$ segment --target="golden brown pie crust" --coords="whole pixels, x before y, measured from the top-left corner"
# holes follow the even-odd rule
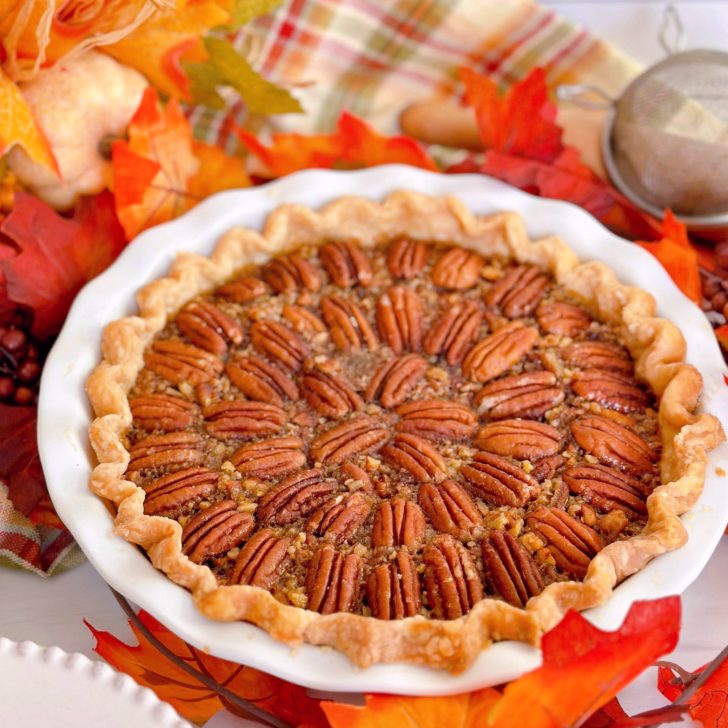
[[[189,589],[200,612],[213,619],[226,621],[245,620],[262,627],[274,637],[292,645],[303,642],[336,647],[360,667],[382,662],[404,661],[459,672],[472,663],[482,649],[494,640],[511,639],[534,643],[571,608],[582,610],[606,602],[616,584],[645,566],[654,556],[681,546],[688,538],[679,516],[691,508],[702,491],[708,452],[725,438],[719,422],[713,415],[695,413],[702,387],[702,375],[684,361],[686,345],[681,332],[669,321],[656,317],[654,297],[643,290],[619,283],[609,267],[597,262],[580,264],[573,252],[556,236],[530,242],[520,216],[510,212],[476,218],[454,197],[435,198],[403,190],[378,203],[352,197],[338,199],[316,212],[298,205],[283,205],[270,215],[262,234],[248,229],[232,229],[222,237],[210,257],[180,253],[167,276],[146,286],[138,292],[139,314],[109,323],[102,336],[102,361],[88,379],[87,390],[96,415],[90,429],[90,439],[98,459],[89,483],[94,492],[116,504],[116,532],[147,551],[153,564],[176,583]],[[180,524],[171,519],[143,514],[144,490],[123,477],[130,458],[122,440],[132,421],[127,395],[144,363],[144,348],[188,300],[223,283],[243,266],[263,263],[274,255],[327,240],[352,240],[365,248],[402,235],[415,239],[446,242],[477,251],[486,258],[494,255],[541,267],[572,293],[598,318],[614,324],[635,361],[637,376],[651,387],[659,401],[658,421],[663,448],[660,466],[662,483],[647,499],[648,520],[642,534],[609,544],[591,562],[585,581],[553,583],[521,609],[490,597],[478,602],[466,616],[451,621],[417,617],[388,621],[346,613],[324,615],[278,602],[267,590],[250,586],[219,586],[209,567],[195,564],[182,553]]]

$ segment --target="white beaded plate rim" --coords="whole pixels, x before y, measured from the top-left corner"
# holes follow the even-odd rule
[[[92,660],[80,653],[68,653],[56,646],[44,647],[31,641],[17,642],[0,637],[0,673],[2,677],[2,694],[13,698],[3,700],[3,725],[48,725],[57,728],[77,728],[82,717],[84,725],[103,725],[107,728],[124,728],[132,725],[136,728],[192,728],[191,724],[181,718],[169,704],[161,701],[151,689],[139,685],[129,676],[118,672],[105,663]]]
[[[501,642],[484,651],[468,670],[458,675],[406,664],[376,665],[363,670],[352,665],[344,655],[327,648],[305,645],[292,650],[252,624],[212,622],[197,612],[188,593],[155,569],[141,551],[114,534],[112,518],[104,503],[87,488],[93,461],[86,433],[92,416],[83,383],[98,361],[101,329],[110,321],[136,312],[133,293],[142,285],[165,274],[179,250],[209,254],[220,235],[235,225],[260,229],[269,213],[282,203],[293,202],[317,208],[342,195],[357,195],[379,200],[395,190],[408,189],[435,196],[455,194],[477,215],[512,209],[523,216],[531,238],[558,233],[583,260],[600,260],[611,266],[620,279],[653,292],[661,315],[679,325],[688,342],[688,359],[704,376],[703,408],[718,416],[728,431],[728,390],[723,381],[725,366],[712,330],[703,313],[679,291],[659,263],[646,251],[614,235],[583,210],[569,203],[540,199],[482,175],[443,175],[396,164],[353,172],[303,171],[261,187],[227,191],[213,196],[182,217],[142,233],[107,271],[86,286],[76,298],[64,327],[46,363],[41,383],[38,432],[41,458],[54,505],[93,565],[108,583],[190,643],[217,656],[264,670],[287,680],[319,690],[427,695],[458,693],[508,681],[540,664],[539,650],[516,642]],[[605,629],[616,629],[634,601],[681,593],[698,576],[721,537],[728,517],[725,477],[718,476],[716,468],[728,469],[728,443],[711,451],[704,492],[695,507],[682,518],[690,537],[685,547],[660,556],[616,588],[607,604],[585,613],[594,624]]]

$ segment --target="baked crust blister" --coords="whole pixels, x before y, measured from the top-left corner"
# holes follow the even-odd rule
[[[406,191],[391,194],[382,204],[354,197],[338,199],[317,212],[295,205],[284,205],[271,214],[262,233],[237,228],[224,235],[209,258],[180,253],[168,276],[144,287],[138,294],[139,314],[107,325],[102,340],[102,361],[88,379],[87,388],[96,416],[89,433],[98,461],[90,480],[92,491],[117,505],[116,530],[121,536],[145,549],[156,567],[190,591],[200,612],[215,620],[249,620],[283,642],[330,645],[348,655],[359,666],[381,662],[406,661],[457,672],[466,668],[489,642],[508,638],[536,644],[541,634],[555,625],[569,608],[584,609],[606,602],[616,584],[640,569],[655,556],[683,545],[687,536],[678,516],[690,509],[702,491],[708,451],[725,438],[719,422],[713,415],[695,413],[702,387],[701,375],[684,361],[685,341],[671,322],[655,317],[655,300],[645,291],[621,284],[606,266],[595,262],[580,264],[572,251],[556,236],[530,242],[521,218],[513,212],[475,218],[456,197],[433,198]],[[556,282],[572,292],[593,315],[616,326],[635,363],[636,376],[649,385],[659,402],[658,421],[662,452],[659,465],[662,483],[647,497],[647,524],[639,535],[610,543],[592,559],[583,582],[552,582],[522,609],[497,599],[482,599],[463,617],[448,620],[414,617],[387,621],[343,612],[324,615],[277,601],[267,590],[253,586],[220,586],[209,567],[194,563],[182,551],[182,527],[176,520],[144,514],[145,490],[124,478],[130,458],[124,438],[132,423],[128,395],[144,365],[144,351],[175,313],[193,297],[220,286],[242,268],[303,246],[318,246],[323,241],[352,241],[364,248],[399,237],[452,244],[490,258],[494,256],[535,266],[551,274]],[[466,278],[473,267],[465,254],[455,269]],[[478,377],[479,358],[464,362]],[[566,311],[556,311],[554,316],[564,318]]]

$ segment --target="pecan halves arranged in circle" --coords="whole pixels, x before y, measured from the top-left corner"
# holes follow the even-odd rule
[[[563,302],[554,302],[548,303],[542,302],[536,312],[536,317],[541,328],[548,333],[563,336],[574,336],[589,328],[592,320],[588,313],[583,309],[575,305]]]
[[[273,259],[263,266],[261,273],[263,280],[277,293],[295,292],[299,290],[318,291],[321,285],[321,280],[318,270],[312,263],[296,253],[288,254]]]
[[[246,476],[267,479],[280,477],[298,470],[306,464],[306,459],[303,449],[304,443],[299,437],[279,437],[246,444],[237,449],[229,459],[239,472]]]
[[[291,544],[291,538],[285,537],[278,538],[272,530],[267,528],[259,531],[249,540],[241,550],[237,558],[228,582],[232,585],[238,584],[254,586],[270,590],[279,580],[290,558],[288,551]]]
[[[514,536],[504,531],[493,531],[482,543],[482,558],[486,576],[497,593],[507,602],[518,607],[524,607],[530,598],[539,594],[544,589],[544,580],[529,552]]]
[[[642,516],[648,515],[645,500],[651,491],[650,487],[626,473],[601,465],[582,465],[568,468],[563,474],[563,479],[571,492],[580,495],[585,501],[601,511],[610,511],[614,509],[620,509],[630,514]]]
[[[429,247],[424,242],[404,237],[396,240],[390,244],[387,254],[387,266],[393,277],[407,280],[417,277],[423,270],[427,263],[429,256]]]
[[[383,500],[375,514],[372,529],[372,547],[377,548],[387,548],[403,546],[415,551],[420,547],[424,539],[426,523],[421,509],[413,502],[398,497],[387,500]]]
[[[367,581],[367,599],[369,607],[373,616],[379,619],[391,620],[414,616],[418,613],[421,605],[420,585],[415,565],[407,549],[400,549],[396,554],[395,559],[387,564],[380,565],[374,568]]]
[[[578,374],[572,384],[572,391],[588,400],[594,401],[607,408],[624,413],[643,411],[649,402],[648,394],[642,389],[628,376],[597,369],[586,369]]]
[[[432,480],[438,482],[446,478],[448,474],[444,458],[427,440],[412,434],[399,432],[394,437],[392,441],[381,449],[381,455],[389,462],[409,472],[417,481],[422,482]]]
[[[363,569],[361,558],[354,553],[344,554],[326,544],[315,553],[309,565],[306,577],[305,586],[308,597],[308,608],[323,614],[330,614],[336,612],[352,612],[358,599]]]
[[[562,357],[567,364],[585,369],[605,369],[614,373],[632,374],[633,365],[627,352],[617,345],[601,341],[580,341],[572,344],[562,351]]]
[[[651,472],[658,457],[657,453],[636,433],[606,417],[598,416],[585,416],[571,422],[570,428],[576,442],[587,452],[593,455],[602,463],[640,475]]]
[[[430,355],[437,355],[444,354],[447,363],[451,366],[461,363],[473,343],[477,340],[479,331],[483,318],[483,312],[475,301],[461,301],[447,308],[430,329],[424,339],[424,351]]]
[[[317,436],[311,443],[310,452],[315,461],[326,464],[339,464],[358,454],[370,452],[376,449],[389,438],[389,432],[386,426],[372,417],[361,415],[340,423]]]
[[[290,304],[285,304],[282,309],[282,317],[287,320],[295,331],[309,335],[325,332],[326,326],[317,315],[308,309],[302,306]]]
[[[318,413],[326,417],[335,418],[341,417],[348,413],[360,410],[364,404],[363,400],[350,384],[343,379],[332,374],[318,369],[311,369],[304,374],[301,384],[301,389],[303,396],[309,405]]]
[[[318,508],[332,495],[336,488],[335,481],[323,479],[322,471],[315,468],[290,475],[270,490],[260,499],[256,513],[259,520],[265,524],[285,525],[308,516]]]
[[[288,327],[278,322],[264,320],[255,322],[250,329],[250,333],[252,344],[258,351],[267,355],[286,369],[296,372],[302,368],[305,360],[309,354],[308,348],[299,337]]]
[[[427,362],[423,357],[417,354],[410,354],[383,362],[376,370],[365,392],[365,400],[370,401],[379,401],[384,407],[394,407],[403,403],[417,384],[424,377],[427,370]]]
[[[539,494],[540,488],[536,480],[520,467],[509,460],[496,454],[488,452],[477,452],[470,463],[462,466],[460,472],[478,496],[487,501],[500,505],[515,507],[522,507],[530,500]]]
[[[172,395],[151,393],[139,395],[130,399],[129,402],[134,424],[137,428],[148,431],[160,430],[169,432],[184,429],[191,425],[194,419],[195,405],[191,402],[181,397]]]
[[[536,308],[548,283],[548,277],[534,265],[519,265],[507,271],[504,276],[493,284],[483,297],[487,306],[499,306],[504,315],[509,318],[516,318],[530,315]]]
[[[432,269],[431,277],[434,284],[440,287],[453,290],[463,290],[471,288],[476,285],[480,278],[480,273],[485,263],[484,259],[476,252],[457,247],[453,247],[443,254]]]
[[[417,293],[403,286],[396,286],[389,289],[377,302],[376,319],[378,330],[382,341],[386,344],[398,355],[406,351],[418,352],[422,350],[423,311],[421,301]]]
[[[141,439],[129,448],[130,460],[126,472],[140,471],[154,469],[179,469],[202,462],[204,458],[204,441],[201,435],[193,432],[172,432],[161,434],[153,434]]]
[[[532,418],[537,419],[543,416],[545,412],[563,402],[565,394],[555,375],[549,370],[530,371],[489,382],[477,394],[474,401],[479,414],[485,414],[489,420],[512,418]]]
[[[488,424],[481,429],[474,440],[475,446],[487,451],[519,460],[535,460],[558,453],[561,444],[562,436],[558,429],[544,423],[517,418],[497,421]]]
[[[442,535],[434,538],[432,542],[426,546],[423,552],[423,560],[425,567],[423,580],[427,603],[435,618],[456,619],[467,614],[474,605],[484,597],[483,584],[472,556],[464,546],[449,535]]]
[[[146,493],[144,504],[144,512],[149,515],[157,515],[162,514],[174,517],[189,503],[210,497],[216,490],[219,477],[218,472],[202,467],[192,467],[169,474],[152,481],[144,486]]]
[[[539,508],[528,515],[527,520],[529,528],[543,538],[558,568],[580,581],[585,576],[592,558],[603,548],[604,544],[596,531],[572,517],[562,510],[547,508]]]
[[[473,529],[482,522],[480,512],[472,499],[461,485],[453,480],[447,479],[438,484],[429,482],[421,484],[418,494],[418,502],[436,530],[462,539],[471,537]]]
[[[468,378],[481,382],[486,382],[500,375],[521,360],[523,356],[531,350],[539,336],[538,332],[534,327],[526,326],[520,321],[514,321],[507,324],[475,345],[468,353],[463,362],[463,371]]]
[[[224,368],[222,361],[216,356],[201,348],[174,340],[162,340],[154,342],[150,348],[145,352],[144,359],[147,368],[153,371],[173,384],[180,384],[184,382],[195,385],[212,380],[221,374]]]
[[[328,327],[331,338],[335,345],[344,351],[358,351],[365,348],[372,350],[378,347],[377,338],[370,324],[359,306],[355,303],[339,296],[330,296],[323,298],[320,304],[323,319]]]
[[[279,368],[255,356],[237,358],[226,365],[226,373],[234,385],[250,399],[278,406],[282,406],[287,398],[293,401],[299,400],[299,390],[294,380],[286,373]]]
[[[358,530],[366,520],[371,510],[371,505],[368,499],[360,492],[356,492],[349,495],[339,495],[327,502],[315,511],[308,520],[306,526],[307,531],[334,543],[341,543],[349,541],[355,537]]]
[[[359,285],[366,287],[371,283],[372,277],[371,265],[367,257],[355,243],[351,242],[336,241],[327,243],[320,248],[319,255],[320,261],[334,285],[343,288]]]
[[[253,277],[245,277],[226,284],[220,287],[216,291],[216,295],[236,303],[247,303],[254,300],[267,293],[267,289],[264,283],[259,278]]]
[[[204,409],[203,414],[205,418],[205,428],[209,435],[222,439],[252,439],[277,433],[281,430],[287,419],[285,411],[276,405],[259,402],[236,400],[226,400],[214,404]]]
[[[214,354],[221,356],[227,352],[229,343],[240,344],[243,339],[243,331],[241,326],[233,319],[216,306],[206,301],[193,301],[182,309],[176,319],[176,323],[181,333],[194,344]]]
[[[430,440],[459,440],[469,437],[475,429],[477,424],[477,416],[466,405],[446,400],[429,399],[418,400],[400,405],[395,411],[401,418],[396,427],[396,431],[411,433]]]
[[[187,523],[182,532],[182,539],[183,553],[195,563],[201,563],[205,560],[225,553],[240,544],[253,531],[255,524],[252,514],[238,512],[234,501],[226,500],[213,505],[206,509],[201,511]]]

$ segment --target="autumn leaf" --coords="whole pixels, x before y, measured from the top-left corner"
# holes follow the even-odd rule
[[[243,159],[239,157],[230,157],[221,147],[193,140],[192,145],[193,153],[200,163],[199,171],[189,180],[189,192],[194,198],[202,199],[222,190],[238,188],[250,186],[251,183],[246,171]]]
[[[233,18],[232,22],[236,25],[241,25],[246,23],[257,17],[268,14],[277,8],[282,4],[283,0],[235,0],[231,13]]]

